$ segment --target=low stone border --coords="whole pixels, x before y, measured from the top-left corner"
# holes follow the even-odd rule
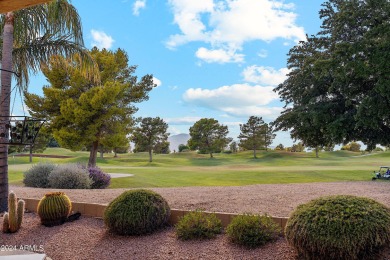
[[[84,203],[72,202],[72,211],[75,212],[79,211],[82,215],[92,217],[99,218],[103,218],[104,212],[108,204]],[[182,217],[187,213],[192,211],[186,210],[171,209],[171,213],[169,221],[169,224],[173,225],[177,223],[181,217]],[[210,212],[204,212],[210,214],[214,213],[222,221],[222,225],[225,227],[229,224],[233,217],[239,215],[234,213]],[[36,212],[38,204],[40,200],[38,199],[32,199],[28,198],[23,200],[25,201],[25,209],[31,212]],[[276,224],[278,224],[284,231],[288,218],[280,217],[272,217]]]

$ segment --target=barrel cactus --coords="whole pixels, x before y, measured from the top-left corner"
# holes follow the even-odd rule
[[[15,193],[11,191],[8,198],[8,204],[9,212],[4,214],[3,221],[3,232],[6,233],[13,233],[18,231],[21,226],[24,214],[25,204],[26,203],[22,200],[18,201],[16,196]]]
[[[38,205],[37,211],[43,225],[51,227],[51,226],[60,225],[64,223],[69,215],[71,211],[71,206],[72,208],[71,202],[69,198],[65,193],[61,192],[54,192],[50,193],[47,193],[40,201]]]

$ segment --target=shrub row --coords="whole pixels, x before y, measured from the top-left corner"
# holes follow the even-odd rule
[[[272,219],[272,218],[266,215],[265,216],[248,214],[240,215],[233,218],[230,224],[227,226],[226,231],[228,238],[234,243],[252,248],[263,245],[269,242],[276,240],[281,233],[281,229]],[[217,218],[215,214],[207,214],[201,211],[194,211],[186,214],[180,219],[176,226],[176,233],[179,239],[185,240],[194,239],[206,239],[213,238],[218,234],[222,234],[222,224],[221,220]]]
[[[148,234],[166,225],[170,215],[170,209],[168,204],[165,199],[155,192],[140,189],[142,190],[132,190],[124,192],[110,203],[107,207],[104,214],[104,221],[110,232],[120,235],[135,235]],[[280,228],[276,225],[270,217],[266,216],[250,215],[248,214],[235,217],[227,228],[227,234],[231,241],[249,247],[255,247],[276,239],[281,232]],[[213,238],[222,232],[222,225],[221,220],[217,218],[215,214],[208,214],[198,210],[189,213],[182,217],[176,226],[176,231],[178,238],[183,240],[196,239]]]
[[[40,163],[35,165],[24,173],[23,183],[28,187],[47,188],[70,189],[103,189],[109,186],[111,178],[109,174],[104,173],[99,167],[90,167],[88,168],[79,164],[70,164],[56,165],[49,163]]]
[[[293,212],[288,221],[285,230],[285,236],[289,244],[297,250],[300,259],[343,259],[347,260],[376,259],[386,246],[390,245],[390,209],[383,205],[371,199],[352,196],[331,196],[317,199],[300,206]],[[165,225],[169,217],[170,211],[168,203],[159,194],[145,190],[131,190],[124,193],[110,203],[105,212],[104,217],[105,224],[111,232],[122,235],[138,235],[150,233]],[[276,239],[281,233],[280,228],[273,221],[271,217],[257,215],[245,214],[234,217],[226,229],[226,234],[232,242],[252,248],[263,245]],[[201,211],[193,211],[182,217],[176,225],[176,233],[178,238],[184,240],[213,238],[222,232],[222,224],[215,214],[207,214]]]
[[[299,206],[290,216],[285,229],[285,236],[289,244],[296,249],[300,259],[334,259],[345,260],[378,259],[383,251],[390,243],[390,209],[372,199],[343,195],[341,196],[332,196],[320,198]],[[104,222],[110,232],[121,235],[139,235],[151,233],[166,225],[170,215],[170,208],[166,200],[157,193],[146,190],[129,190],[120,195],[109,204],[104,214]],[[232,242],[249,247],[258,247],[276,239],[281,231],[269,216],[264,216],[245,214],[234,217],[226,230],[227,235]],[[176,226],[177,237],[182,240],[212,238],[222,232],[222,224],[215,214],[209,214],[199,211],[195,211],[187,214],[179,220]],[[50,207],[55,211],[50,211],[48,208],[41,211],[47,215],[56,216],[57,207]],[[66,206],[66,214],[59,218],[62,223],[69,213],[69,206]],[[47,197],[59,196],[63,193],[55,193],[44,196]],[[56,204],[48,203],[49,207]],[[57,223],[58,218],[53,221]]]

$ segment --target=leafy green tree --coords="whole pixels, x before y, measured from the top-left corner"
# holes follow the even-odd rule
[[[108,149],[114,152],[114,157],[118,157],[117,154],[120,153],[126,153],[129,148],[129,144],[130,140],[129,139],[126,135],[126,133],[113,133],[106,136],[102,139],[102,145]]]
[[[351,142],[341,147],[341,150],[345,150],[355,152],[360,152],[361,146],[359,143],[355,142]]]
[[[54,54],[62,54],[70,56],[76,52],[83,61],[83,68],[90,68],[94,66],[84,66],[93,64],[92,60],[84,50],[83,45],[82,28],[79,16],[75,8],[65,0],[55,0],[47,4],[39,5],[1,15],[0,20],[0,33],[2,37],[0,44],[2,48],[1,57],[1,65],[2,69],[1,76],[1,97],[0,116],[9,117],[10,111],[11,73],[8,71],[14,71],[20,76],[16,78],[16,85],[21,89],[26,89],[29,77],[29,73],[39,71],[41,62],[45,62],[49,60],[50,56]],[[7,211],[8,183],[8,150],[6,145],[0,145],[0,212]],[[0,123],[0,128],[4,129],[5,121]],[[93,72],[88,75],[95,75]]]
[[[256,158],[256,150],[265,149],[271,144],[275,136],[272,132],[271,128],[265,123],[261,117],[251,116],[246,124],[240,124],[240,128],[241,132],[238,137],[240,140],[240,146],[248,150],[253,150],[253,157]]]
[[[390,2],[386,0],[367,1],[327,0],[319,14],[322,21],[321,31],[315,36],[311,36],[291,49],[289,54],[288,65],[291,71],[288,75],[288,79],[275,89],[286,103],[286,109],[276,121],[276,128],[280,130],[292,129],[292,137],[301,140],[308,146],[315,147],[338,143],[346,143],[353,140],[362,140],[371,150],[378,143],[387,146],[390,142],[390,120],[388,112],[390,108],[390,97],[389,92],[390,80],[388,76],[390,53],[390,25],[389,20]]]
[[[221,126],[217,120],[210,118],[203,118],[193,124],[193,126],[189,129],[190,138],[188,141],[188,145],[191,150],[199,150],[204,152],[210,154],[210,158],[213,158],[213,153],[220,151],[229,143],[232,141],[232,138],[228,138],[227,135],[229,131],[227,126],[222,125]]]
[[[178,147],[178,151],[181,152],[186,151],[184,150],[189,150],[189,147],[188,146],[184,144],[180,144]]]
[[[133,105],[148,99],[148,93],[155,85],[152,79],[152,75],[145,75],[138,81],[136,76],[132,75],[137,67],[128,65],[128,56],[123,50],[119,49],[114,52],[105,49],[101,50],[93,47],[91,54],[98,64],[101,84],[96,84],[80,72],[80,63],[54,55],[48,64],[44,64],[42,70],[50,85],[43,88],[43,97],[33,94],[26,93],[25,98],[30,114],[38,118],[48,118],[49,128],[61,146],[73,150],[79,150],[85,146],[91,146],[88,166],[95,166],[99,145],[103,145],[110,137],[117,135],[124,135],[130,133],[134,121],[132,116],[138,109]]]
[[[351,142],[350,145],[350,151],[355,152],[360,152],[361,146],[360,144],[355,142]]]
[[[275,151],[276,150],[284,151],[285,149],[284,145],[283,144],[279,144],[275,147]]]
[[[331,145],[326,146],[322,149],[325,149],[323,150],[329,152],[334,151],[335,145],[333,144],[329,144]]]
[[[298,142],[297,144],[293,144],[293,146],[291,148],[291,152],[303,152],[304,150],[304,146],[302,142]]]
[[[229,146],[231,152],[233,153],[237,153],[238,149],[238,146],[236,141],[232,141]]]
[[[147,117],[139,120],[139,125],[134,129],[133,134],[130,140],[135,143],[135,151],[148,151],[149,155],[149,162],[152,162],[152,154],[154,150],[160,151],[164,148],[164,144],[168,144],[168,150],[169,148],[169,143],[167,140],[170,133],[167,133],[168,125],[164,120],[158,117],[155,118]]]
[[[158,143],[157,143],[154,148],[153,152],[156,154],[169,154],[170,152],[170,142],[166,141]]]

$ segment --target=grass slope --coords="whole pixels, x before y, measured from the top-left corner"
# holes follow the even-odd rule
[[[251,152],[243,152],[236,154],[216,154],[214,159],[210,159],[208,155],[200,155],[193,152],[171,154],[167,155],[155,155],[152,163],[148,163],[148,157],[147,153],[127,154],[122,154],[117,158],[113,158],[111,153],[103,158],[99,158],[97,163],[105,172],[114,173],[132,173],[133,177],[113,179],[110,188],[157,187],[200,186],[229,186],[274,183],[294,183],[371,180],[371,171],[378,169],[380,165],[389,164],[390,152],[371,154],[362,156],[358,153],[343,151],[320,153],[320,158],[315,158],[314,153],[295,153],[271,151],[267,152],[258,152],[258,158],[253,160]],[[48,148],[44,154],[68,155],[74,157],[65,159],[53,158],[34,158],[33,163],[45,162],[62,163],[88,162],[89,152],[73,152],[60,148]],[[9,180],[11,184],[22,185],[23,172],[31,167],[27,157],[9,157]]]

